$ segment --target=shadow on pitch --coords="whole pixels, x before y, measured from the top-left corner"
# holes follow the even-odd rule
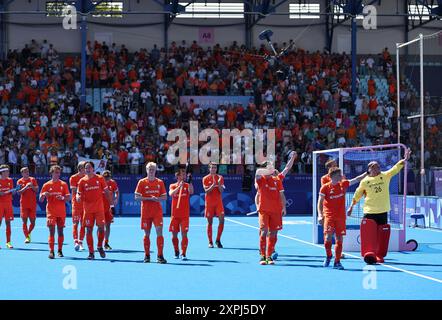
[[[286,262],[321,262],[324,260],[322,259],[285,259],[281,259],[281,255],[280,257],[279,255],[277,261]]]
[[[36,251],[45,252],[49,252],[49,249],[42,249],[26,248],[19,248],[15,247],[11,250],[20,251]]]
[[[147,264],[145,265],[153,264],[157,264],[157,262],[153,261],[149,263],[145,263],[141,260],[131,260],[121,259],[97,258],[97,257],[91,262],[98,261],[102,262],[119,263],[128,263]],[[209,264],[187,263],[171,263],[169,262],[165,265],[189,266],[202,266],[204,267],[209,266],[213,266]],[[69,257],[65,256],[64,258],[67,260],[80,261],[91,261],[86,258],[74,257]]]
[[[187,261],[205,262],[214,263],[240,263],[239,261],[231,260],[205,260],[189,259]]]
[[[225,247],[221,250],[234,250],[249,251],[254,251],[259,252],[259,249],[257,248],[239,248],[229,247]]]
[[[307,267],[317,269],[331,270],[336,270],[330,267],[323,267],[322,265],[304,264],[294,264],[278,263],[274,263],[276,264],[272,266],[283,267]],[[362,272],[365,270],[361,268],[345,268],[345,264],[344,266],[345,270],[337,270],[335,271],[339,271],[343,272],[345,271],[356,272]],[[386,272],[395,273],[400,272],[402,271],[396,270],[382,270],[376,269],[376,272],[382,272],[382,273]]]
[[[143,253],[146,251],[135,250],[119,249],[113,249],[109,251],[106,251],[106,254],[111,253]]]

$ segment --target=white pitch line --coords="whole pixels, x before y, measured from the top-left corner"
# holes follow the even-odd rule
[[[442,280],[423,275],[418,273],[403,269],[389,265],[384,263],[380,263],[382,266],[399,271],[418,277],[436,282],[442,284]],[[323,246],[306,241],[296,238],[284,235],[279,233],[277,236],[282,237],[302,243],[323,249]],[[225,218],[225,220],[245,226],[259,230],[259,228],[251,225],[247,224],[234,220],[231,219]],[[344,252],[346,256],[347,256],[362,260],[362,257],[356,256],[355,255]]]
[[[438,233],[442,233],[442,230],[435,229],[433,228],[413,228],[409,227],[410,230],[423,231],[429,231]]]

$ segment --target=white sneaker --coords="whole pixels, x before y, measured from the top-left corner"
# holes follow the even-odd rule
[[[80,251],[84,251],[85,250],[82,244],[82,242],[79,242],[79,249]]]
[[[78,241],[76,241],[74,247],[75,251],[77,251],[77,253],[80,249],[80,245]]]
[[[185,255],[181,255],[181,259],[184,261],[187,261],[188,260],[186,256]]]

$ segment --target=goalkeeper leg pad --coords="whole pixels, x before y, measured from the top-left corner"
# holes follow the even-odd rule
[[[364,261],[368,264],[372,264],[376,263],[377,240],[378,232],[378,228],[377,224],[374,220],[370,219],[364,218],[361,223],[360,233],[361,243],[361,254],[364,258]]]
[[[388,250],[390,235],[390,225],[388,224],[383,224],[385,225],[380,225],[378,226],[377,239],[377,247],[376,256],[380,258],[384,258],[387,254]]]

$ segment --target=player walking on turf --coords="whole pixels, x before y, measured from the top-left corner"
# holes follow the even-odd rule
[[[86,176],[81,179],[78,184],[77,194],[76,197],[77,201],[83,201],[84,209],[84,215],[83,219],[86,227],[86,236],[89,252],[88,260],[93,260],[94,258],[93,229],[95,223],[97,226],[97,231],[98,239],[97,250],[99,253],[101,258],[105,258],[106,256],[103,246],[104,234],[105,216],[103,200],[103,193],[110,199],[110,193],[105,180],[102,176],[95,174],[93,162],[87,161],[85,164]]]
[[[150,263],[150,234],[152,223],[155,227],[157,238],[157,246],[158,250],[157,257],[157,262],[163,264],[167,263],[163,256],[164,238],[162,233],[163,227],[163,212],[161,202],[167,199],[167,192],[163,181],[155,176],[156,174],[157,167],[156,163],[150,162],[146,165],[147,177],[140,180],[137,185],[135,192],[135,201],[141,201],[141,228],[145,233],[143,242],[145,251],[144,263]]]
[[[69,183],[71,188],[72,196],[72,217],[73,229],[74,247],[76,251],[84,251],[83,242],[85,235],[85,227],[83,219],[84,215],[84,208],[82,200],[78,201],[76,200],[76,196],[78,188],[78,183],[85,175],[84,161],[78,162],[77,168],[78,172],[70,177]],[[78,227],[80,224],[80,234],[78,234]]]
[[[208,224],[207,227],[207,233],[209,244],[209,248],[213,248],[212,231],[213,217],[217,216],[219,220],[218,230],[217,231],[216,244],[218,248],[223,248],[221,242],[221,238],[224,227],[224,208],[222,200],[222,192],[225,190],[224,179],[221,175],[217,174],[217,165],[214,163],[209,163],[209,174],[205,176],[202,180],[203,186],[205,193],[205,216],[207,219]]]
[[[352,203],[348,211],[348,215],[351,215],[354,206],[364,195],[365,197],[363,208],[364,217],[361,223],[361,254],[367,264],[380,263],[384,263],[384,258],[387,254],[390,235],[390,226],[388,223],[388,213],[391,209],[390,204],[390,198],[389,185],[391,180],[394,175],[398,174],[410,157],[411,149],[406,149],[403,160],[398,161],[390,170],[381,172],[379,162],[373,161],[368,164],[368,176],[362,180],[353,197]]]
[[[294,162],[295,161],[297,157],[297,153],[295,151],[291,151],[289,156],[289,160],[284,169],[280,174],[277,169],[273,169],[273,164],[269,164],[268,169],[270,169],[270,168],[274,171],[273,176],[278,177],[276,178],[280,179],[282,183],[286,176],[293,166]],[[258,209],[259,197],[259,193],[257,192],[255,196],[255,204]],[[277,260],[276,259],[278,255],[276,252],[273,252],[272,255],[273,260]],[[284,198],[284,203],[286,203],[285,195],[283,193],[282,195]],[[258,189],[258,187],[255,183],[255,188]],[[283,216],[285,216],[286,212],[283,212]],[[277,234],[274,236],[277,237]]]
[[[185,182],[186,175],[185,170],[179,169],[176,173],[177,182],[170,185],[169,188],[169,194],[172,198],[172,203],[171,220],[169,230],[172,234],[172,241],[175,253],[175,257],[177,260],[180,256],[178,234],[181,230],[182,241],[181,239],[181,257],[184,261],[188,259],[186,254],[188,245],[188,239],[187,235],[189,228],[190,206],[190,196],[195,192],[190,177],[189,179],[189,183]]]
[[[273,176],[275,170],[272,166],[270,167],[258,169],[255,176],[255,186],[257,186],[258,196],[258,208],[260,231],[260,265],[271,264],[275,264],[272,258],[272,254],[275,250],[277,239],[277,232],[282,229],[282,216],[285,215],[286,209],[286,203],[284,195],[284,190],[282,182],[280,178]]]
[[[49,258],[53,260],[55,256],[54,252],[55,240],[55,227],[57,227],[58,241],[58,257],[63,257],[62,249],[64,238],[63,230],[65,226],[66,212],[66,202],[70,201],[70,197],[68,185],[64,181],[60,180],[61,171],[61,167],[57,165],[50,167],[50,174],[52,175],[52,179],[45,183],[42,188],[39,198],[41,202],[47,200],[46,210],[47,222],[47,226],[49,229],[49,237],[48,242],[50,250]]]
[[[335,236],[335,259],[333,268],[343,270],[344,268],[340,262],[342,253],[343,243],[343,238],[346,233],[345,195],[348,187],[362,180],[367,174],[367,172],[353,179],[349,180],[343,179],[342,172],[338,167],[331,167],[329,170],[328,176],[332,180],[322,186],[319,193],[319,197],[317,206],[318,214],[318,223],[324,226],[324,244],[326,251],[326,258],[323,265],[325,267],[329,267],[332,257],[332,243],[333,233]]]
[[[12,196],[17,190],[13,185],[13,180],[9,176],[10,171],[8,165],[0,165],[0,226],[3,219],[5,219],[6,229],[6,248],[12,249],[13,247],[11,243],[11,223],[14,219],[12,203]]]
[[[111,228],[111,222],[112,224],[115,212],[115,206],[117,205],[119,197],[119,191],[117,182],[112,179],[111,171],[105,170],[102,174],[106,181],[108,188],[110,192],[111,201],[110,202],[105,194],[103,194],[103,198],[105,214],[105,242],[104,246],[105,250],[113,250],[109,244],[109,240]]]
[[[31,234],[35,226],[36,216],[37,198],[37,194],[39,189],[37,181],[34,177],[30,177],[29,171],[29,167],[24,167],[20,170],[22,177],[17,182],[17,186],[21,186],[18,192],[20,195],[20,215],[22,219],[23,225],[23,231],[25,238],[25,243],[31,243]],[[30,222],[29,227],[27,226],[28,218]]]

